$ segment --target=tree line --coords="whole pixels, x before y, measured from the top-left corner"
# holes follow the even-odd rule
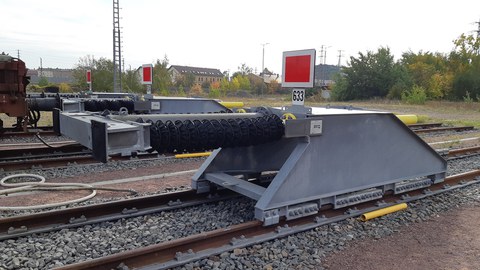
[[[253,69],[244,63],[239,66],[237,71],[230,77],[228,73],[224,71],[224,76],[221,81],[196,83],[194,74],[189,74],[182,76],[178,76],[175,81],[172,81],[171,75],[168,70],[169,66],[169,60],[166,55],[162,60],[157,59],[153,66],[153,76],[152,93],[167,96],[171,95],[180,96],[196,96],[207,95],[211,97],[221,97],[240,90],[246,91],[252,94],[274,93],[280,90],[281,86],[277,83],[265,84],[262,78],[258,76],[252,75]],[[80,59],[73,72],[74,82],[73,90],[83,90],[88,89],[88,85],[85,80],[85,74],[86,70],[92,70],[92,89],[98,91],[113,92],[113,62],[107,58],[103,58],[96,59],[91,56],[87,56]],[[128,92],[141,93],[145,92],[144,87],[140,82],[139,74],[136,69],[124,70],[122,76],[122,87],[124,92]]]
[[[340,73],[335,76],[332,91],[332,98],[341,101],[376,98],[402,99],[407,102],[416,103],[422,103],[426,100],[437,100],[441,99],[454,100],[480,100],[480,38],[476,36],[463,34],[454,41],[454,47],[452,51],[446,54],[435,52],[405,52],[399,60],[395,61],[388,47],[380,47],[376,52],[359,53],[357,57],[351,57],[347,66],[342,68]]]

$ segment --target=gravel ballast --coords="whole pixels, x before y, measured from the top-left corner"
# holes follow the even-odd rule
[[[169,211],[154,215],[113,222],[106,222],[57,232],[34,235],[0,242],[0,269],[49,269],[53,267],[116,253],[126,250],[170,240],[197,233],[225,227],[253,219],[254,202],[244,198],[229,201],[188,208],[177,211]],[[355,218],[321,227],[311,231],[297,234],[286,238],[228,252],[179,267],[180,269],[322,269],[322,261],[326,255],[343,250],[354,241],[372,237],[379,239],[397,232],[400,227],[429,219],[447,210],[469,205],[478,205],[480,190],[479,184],[410,203],[407,210],[389,215],[366,223],[358,222]],[[449,162],[448,175],[455,174],[479,168],[480,156],[455,160]],[[56,177],[80,175],[85,172],[75,167],[72,172],[67,168],[55,172]],[[107,164],[100,168],[115,169],[117,165]]]

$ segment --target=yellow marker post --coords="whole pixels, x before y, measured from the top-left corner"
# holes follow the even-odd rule
[[[417,115],[396,115],[396,117],[400,119],[405,125],[408,125],[417,124],[418,120],[418,119]]]
[[[189,158],[202,157],[211,155],[212,152],[203,152],[199,153],[195,153],[181,154],[177,154],[176,153],[175,158]]]
[[[242,102],[218,102],[222,105],[229,109],[236,108],[240,108],[244,107],[244,103]]]
[[[363,214],[360,218],[361,221],[366,221],[375,218],[392,213],[398,211],[408,208],[406,203],[402,203],[400,204],[399,204],[388,207],[374,211]]]

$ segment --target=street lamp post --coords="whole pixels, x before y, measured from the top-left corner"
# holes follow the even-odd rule
[[[264,78],[264,67],[265,69],[264,64],[264,60],[265,50],[265,46],[271,44],[269,43],[265,43],[261,44],[262,46],[262,71],[261,69],[262,78]]]

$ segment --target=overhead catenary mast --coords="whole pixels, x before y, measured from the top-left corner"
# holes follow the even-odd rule
[[[338,54],[339,52],[338,57],[338,62],[337,66],[340,67],[341,65],[341,59],[343,55],[342,56],[342,52],[345,50],[338,50]]]
[[[122,76],[122,66],[121,43],[120,21],[119,10],[119,0],[113,0],[113,91],[116,93],[121,93],[122,91],[121,74]]]
[[[474,31],[477,33],[477,38],[479,38],[480,36],[480,20],[474,23],[477,24],[477,28],[478,26],[477,30]]]

